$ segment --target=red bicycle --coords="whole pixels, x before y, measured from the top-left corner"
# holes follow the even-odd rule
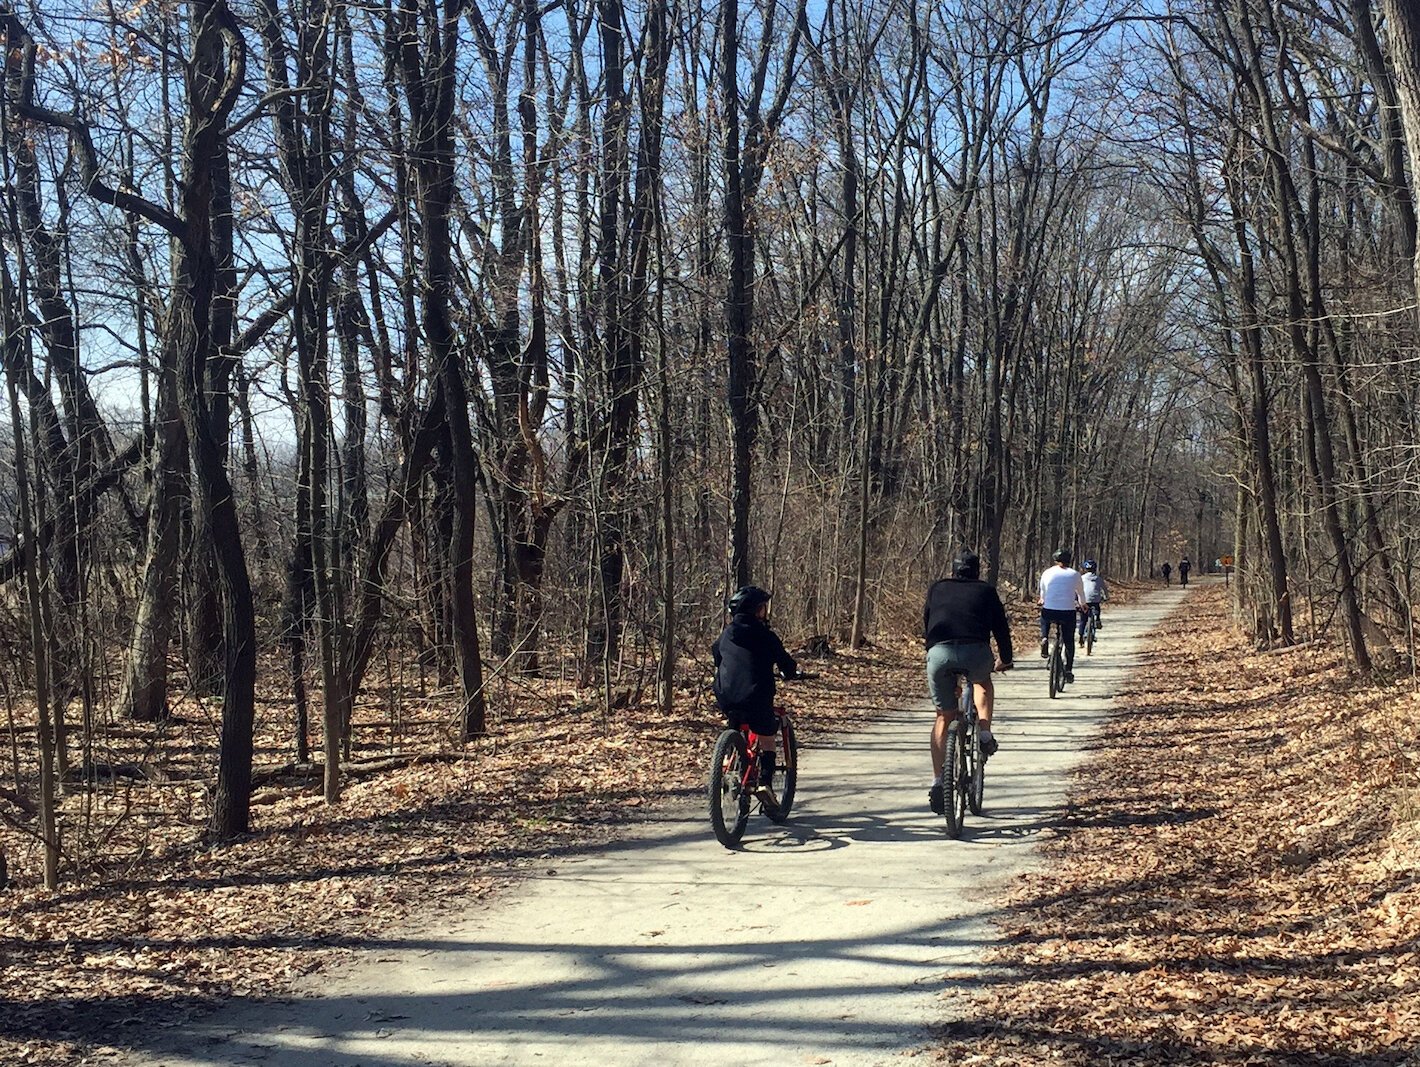
[[[727,848],[735,847],[741,839],[747,824],[754,794],[761,784],[774,785],[760,782],[758,747],[760,737],[745,724],[737,728],[727,728],[718,736],[712,756],[707,792],[712,826],[717,840]],[[776,823],[785,822],[792,808],[796,788],[798,747],[791,719],[783,707],[775,707],[780,722],[778,751],[779,803],[775,810],[762,806],[762,810]]]

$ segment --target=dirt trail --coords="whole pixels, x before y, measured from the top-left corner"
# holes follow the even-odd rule
[[[1176,586],[1109,613],[1094,657],[1077,659],[1077,681],[1060,699],[1048,700],[1043,663],[1029,646],[1018,652],[1020,667],[999,682],[998,754],[987,766],[986,809],[954,843],[926,807],[928,710],[895,708],[857,734],[804,750],[795,816],[782,828],[752,817],[741,852],[717,846],[700,803],[664,810],[610,848],[557,860],[489,905],[422,931],[397,933],[366,948],[352,966],[310,980],[305,1000],[237,1005],[165,1034],[158,1046],[128,1062],[182,1067],[260,1063],[296,1067],[426,1064],[789,1063],[880,1064],[928,1042],[927,1027],[944,1019],[943,991],[976,984],[1002,884],[1037,862],[1032,839],[1055,819],[1068,779],[1134,661],[1141,637],[1186,595]]]

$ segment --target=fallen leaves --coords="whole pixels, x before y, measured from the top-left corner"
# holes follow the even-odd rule
[[[1413,760],[1418,733],[1409,687],[1362,685],[1348,674],[1339,655],[1318,643],[1283,657],[1235,651],[1221,589],[1204,587],[1152,639],[1152,647],[1072,793],[1070,812],[1047,837],[1050,870],[1021,879],[1002,924],[1007,941],[988,961],[1002,973],[965,1004],[933,1052],[944,1061],[985,1054],[988,1062],[1018,1064],[1398,1064],[1413,1061],[1420,1048],[1420,875],[1415,806],[1404,801],[1417,787]]]
[[[67,1065],[144,1040],[143,1033],[231,998],[280,994],[302,976],[411,922],[436,927],[442,912],[491,895],[513,878],[555,872],[548,860],[607,841],[631,813],[672,796],[697,795],[720,719],[704,690],[682,691],[670,717],[648,703],[621,708],[610,718],[570,685],[546,679],[502,694],[491,734],[450,755],[441,728],[455,702],[451,693],[403,694],[398,717],[382,718],[394,698],[367,692],[355,736],[366,746],[355,758],[380,768],[349,783],[339,806],[324,804],[318,779],[304,773],[271,776],[253,813],[255,833],[230,847],[212,848],[200,840],[207,811],[202,772],[214,764],[216,720],[201,712],[163,728],[140,726],[115,732],[104,760],[162,763],[171,774],[169,782],[125,782],[65,799],[68,825],[94,828],[86,840],[69,844],[86,865],[50,894],[34,883],[39,858],[32,839],[0,825],[0,838],[19,884],[0,896],[0,1064]],[[783,690],[807,752],[825,737],[858,726],[865,701],[876,710],[923,698],[919,648],[907,641],[814,662],[820,680]],[[267,710],[258,741],[258,760],[281,768],[290,735],[284,719]],[[392,760],[397,748],[441,752],[441,762]]]

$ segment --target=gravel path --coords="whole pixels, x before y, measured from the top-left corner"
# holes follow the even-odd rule
[[[717,846],[700,803],[671,806],[630,831],[621,843],[592,854],[558,860],[486,905],[430,930],[400,933],[362,952],[354,964],[310,980],[304,1000],[237,1005],[162,1035],[159,1046],[129,1062],[187,1067],[245,1064],[333,1067],[421,1064],[877,1064],[893,1062],[930,1041],[929,1027],[948,1017],[942,994],[990,978],[978,962],[993,936],[991,921],[1007,880],[1038,862],[1032,840],[1059,812],[1069,775],[1135,660],[1140,640],[1185,594],[1176,587],[1154,593],[1132,607],[1108,610],[1094,657],[1077,656],[1077,682],[1055,701],[1047,699],[1044,665],[1030,646],[1019,650],[1020,667],[999,681],[997,729],[1001,750],[987,765],[986,810],[953,842],[926,807],[928,710],[893,708],[858,734],[802,751],[798,800],[790,823],[779,828],[754,815],[739,852]],[[802,701],[813,694],[805,687],[789,694]]]

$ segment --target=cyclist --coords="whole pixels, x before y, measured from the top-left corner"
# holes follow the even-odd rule
[[[1178,571],[1181,586],[1187,586],[1189,574],[1191,569],[1189,558],[1185,555],[1181,560],[1178,566]]]
[[[1172,567],[1170,563],[1166,561],[1161,566],[1161,573],[1166,585],[1166,586],[1171,584],[1170,579]]]
[[[980,558],[966,549],[953,560],[953,577],[939,580],[928,588],[923,615],[928,685],[936,712],[930,747],[934,778],[929,791],[929,806],[935,814],[944,814],[943,770],[947,727],[956,714],[955,672],[962,671],[974,685],[982,754],[989,757],[999,748],[991,730],[994,693],[991,672],[1009,670],[1014,656],[1006,611],[994,587],[980,580]],[[990,639],[994,635],[998,654],[993,660]]]
[[[1085,604],[1085,594],[1080,572],[1070,566],[1073,558],[1069,550],[1062,548],[1053,554],[1054,564],[1040,575],[1039,582],[1040,628],[1040,652],[1043,659],[1049,656],[1048,638],[1051,624],[1059,624],[1065,658],[1065,681],[1073,684],[1074,643],[1069,639],[1075,625],[1077,609]]]
[[[1078,624],[1080,646],[1084,647],[1088,616],[1093,613],[1096,630],[1102,629],[1101,604],[1108,599],[1107,585],[1099,574],[1096,561],[1088,558],[1082,565],[1082,573],[1081,578],[1088,610],[1080,612]]]
[[[710,649],[716,669],[713,688],[717,703],[733,728],[745,723],[758,735],[759,779],[755,794],[771,815],[779,806],[772,788],[772,779],[776,766],[776,739],[780,726],[774,707],[776,685],[773,670],[777,666],[784,679],[804,678],[780,639],[766,621],[771,593],[750,584],[737,590],[728,601],[729,621]]]

